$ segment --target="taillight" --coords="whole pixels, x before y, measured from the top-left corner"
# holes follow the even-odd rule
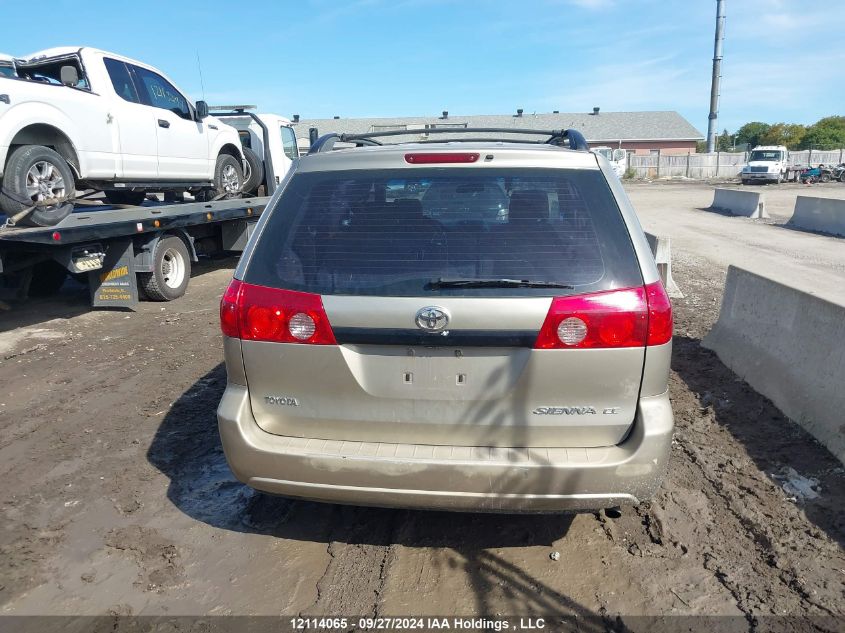
[[[554,299],[535,343],[536,349],[568,349],[640,347],[667,343],[672,337],[671,305],[662,284],[657,282],[644,287],[616,290]]]
[[[238,279],[233,279],[228,286],[222,297],[220,305],[220,315],[221,329],[224,335],[229,337],[236,338],[240,337],[238,306],[238,299],[242,284]]]
[[[647,345],[659,345],[667,343],[672,339],[673,331],[672,309],[670,301],[662,282],[658,281],[646,286],[647,299],[649,312]]]
[[[413,164],[428,164],[451,163],[473,163],[479,160],[480,154],[475,152],[469,153],[443,153],[421,152],[419,153],[407,153],[404,157],[406,162]]]
[[[558,297],[553,300],[548,314],[535,343],[535,348],[546,349],[638,347],[645,346],[647,327],[647,309],[645,288],[633,288],[567,297]]]
[[[335,345],[336,341],[319,295],[253,285],[233,280],[221,301],[221,328],[224,334],[244,340],[327,345]]]

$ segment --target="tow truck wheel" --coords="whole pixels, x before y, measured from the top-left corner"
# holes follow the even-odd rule
[[[252,149],[244,147],[243,150],[245,158],[249,166],[250,170],[249,176],[243,186],[243,192],[251,195],[256,193],[259,186],[263,183],[264,177],[264,167],[259,157]]]
[[[826,172],[822,172],[820,176],[820,180],[822,183],[826,183],[830,182],[831,178],[830,174]]]
[[[41,205],[16,222],[20,225],[48,227],[56,225],[73,211],[73,204],[64,200],[75,196],[75,183],[73,173],[64,158],[52,149],[37,145],[23,145],[12,152],[7,162],[2,183],[2,195],[0,195],[0,209],[11,217],[36,204]],[[44,203],[53,199],[61,200],[58,204],[46,205]]]
[[[104,192],[107,199],[111,204],[118,205],[123,205],[140,206],[145,199],[146,193],[142,191],[108,190]]]
[[[153,301],[171,301],[184,295],[190,278],[191,266],[190,258],[186,244],[177,236],[167,236],[157,242],[153,255],[153,271],[149,273],[138,273],[138,279],[139,285],[149,299]]]
[[[244,189],[244,179],[243,170],[238,159],[228,154],[220,154],[217,158],[213,180],[214,188],[201,191],[196,198],[202,201],[210,201],[216,199],[228,199],[240,197]]]

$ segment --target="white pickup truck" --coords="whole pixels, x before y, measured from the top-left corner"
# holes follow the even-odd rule
[[[91,189],[103,191],[113,204],[139,204],[148,192],[191,192],[199,199],[240,196],[244,183],[244,158],[237,130],[210,116],[205,101],[191,103],[178,88],[157,69],[122,56],[90,48],[63,47],[50,49],[13,61],[13,73],[0,73],[0,210],[12,217],[35,205],[35,209],[17,223],[51,227],[70,213],[76,190]]]

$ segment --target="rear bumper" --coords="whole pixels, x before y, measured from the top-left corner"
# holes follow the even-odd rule
[[[621,445],[598,448],[504,448],[394,444],[285,437],[266,433],[256,423],[251,412],[247,387],[229,383],[217,411],[221,439],[230,468],[239,480],[261,491],[318,501],[358,505],[486,512],[554,512],[597,509],[626,504],[636,504],[651,497],[660,485],[668,462],[674,419],[667,394],[641,399],[633,430]]]

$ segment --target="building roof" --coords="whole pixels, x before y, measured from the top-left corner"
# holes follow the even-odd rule
[[[389,129],[395,129],[424,130],[426,126],[446,126],[551,129],[575,128],[583,133],[589,143],[628,141],[701,141],[705,137],[676,111],[608,112],[596,113],[525,113],[521,116],[513,115],[448,115],[447,119],[439,116],[423,117],[313,119],[302,119],[293,125],[298,138],[307,138],[311,127],[316,127],[320,135],[328,133],[364,133]],[[418,138],[418,132],[407,135],[390,138],[387,142],[402,142]]]

